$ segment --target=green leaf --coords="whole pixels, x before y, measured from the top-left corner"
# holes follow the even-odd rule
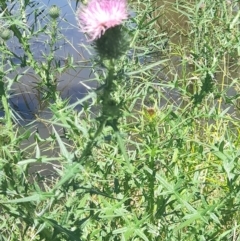
[[[70,163],[73,157],[73,155],[67,151],[67,150],[63,142],[57,132],[54,127],[52,127],[56,137],[57,141],[59,145],[61,154],[62,154]]]
[[[166,60],[161,60],[157,62],[153,63],[142,68],[138,68],[140,69],[138,70],[126,73],[124,74],[128,75],[132,75],[141,73],[147,70],[152,69],[152,68],[160,65],[163,64],[163,63],[168,61],[168,59],[164,59]]]
[[[141,231],[143,230],[137,229],[135,231],[136,236],[137,235],[145,241],[149,241],[149,240],[146,235]]]
[[[17,203],[34,202],[39,202],[45,200],[54,196],[54,194],[50,193],[44,193],[40,194],[35,194],[31,196],[21,198],[5,201],[0,201],[0,203]]]

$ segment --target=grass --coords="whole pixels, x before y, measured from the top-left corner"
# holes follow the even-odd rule
[[[15,3],[0,2],[2,28],[9,30],[10,36],[1,36],[0,54],[1,58],[0,81],[1,108],[4,114],[0,121],[0,240],[60,240],[133,241],[184,240],[217,240],[236,241],[240,239],[239,158],[240,154],[239,95],[239,22],[238,1],[199,1],[195,0],[181,1],[128,1],[135,14],[124,24],[124,28],[114,29],[114,34],[122,40],[120,53],[116,47],[109,53],[97,49],[102,46],[108,51],[107,40],[101,39],[95,46],[81,43],[88,52],[93,53],[89,60],[76,61],[70,56],[62,66],[57,60],[55,48],[65,38],[57,26],[61,18],[49,16],[46,12],[36,14],[32,7],[36,1],[19,1]],[[18,116],[10,103],[14,83],[21,83],[21,74],[17,74],[23,67],[30,68],[36,75],[36,87],[39,93],[39,103],[48,103],[52,118],[40,120],[48,126],[49,134],[46,138],[29,126],[20,126],[16,121]],[[66,71],[82,67],[92,70],[92,78],[83,83],[90,92],[73,103],[67,99],[63,99],[57,89],[59,78]],[[34,38],[45,39],[46,35],[51,37],[42,41],[47,50],[41,62],[35,59],[30,43]],[[8,44],[12,37],[17,39],[23,50],[23,55],[12,52]],[[54,171],[54,176],[50,178],[40,171],[30,171],[35,164]],[[21,148],[29,138],[35,139],[29,147]],[[30,23],[25,19],[26,13],[36,17]],[[18,58],[20,65],[8,60],[13,57]],[[94,82],[96,88],[88,86],[88,81]],[[19,8],[18,15],[14,15],[15,8]],[[105,37],[112,36],[110,30]]]

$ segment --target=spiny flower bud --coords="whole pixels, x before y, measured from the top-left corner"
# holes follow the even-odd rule
[[[8,29],[3,29],[1,30],[0,31],[0,37],[4,40],[6,41],[10,39],[11,37],[11,31]]]
[[[58,6],[54,5],[52,5],[49,10],[49,16],[53,19],[57,19],[58,18],[60,14],[60,10]]]
[[[116,26],[116,27],[106,30],[105,34],[95,41],[94,46],[99,55],[102,59],[116,59],[126,52],[129,46],[129,37],[127,31],[123,31],[125,30],[120,26]]]

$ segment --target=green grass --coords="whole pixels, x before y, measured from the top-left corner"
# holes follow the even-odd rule
[[[239,173],[240,169],[239,78],[239,22],[238,1],[225,1],[221,0],[209,1],[186,0],[180,1],[143,1],[129,1],[129,5],[135,12],[136,16],[130,18],[118,36],[125,39],[120,42],[122,48],[120,52],[113,50],[110,55],[101,49],[98,57],[96,49],[104,45],[104,40],[98,42],[93,52],[93,46],[86,44],[85,49],[95,54],[91,56],[88,65],[94,76],[90,81],[97,83],[98,89],[93,88],[86,96],[71,104],[57,91],[58,77],[67,70],[73,70],[85,64],[86,59],[75,63],[71,55],[62,67],[56,60],[55,47],[61,39],[66,38],[57,27],[61,17],[52,19],[47,15],[39,15],[33,23],[24,22],[26,13],[35,14],[28,7],[29,1],[18,1],[19,12],[16,16],[12,14],[11,9],[3,0],[0,4],[2,26],[17,38],[23,49],[27,59],[18,56],[8,48],[8,40],[1,39],[0,90],[1,99],[0,105],[5,114],[0,121],[0,240],[49,240],[134,241],[191,240],[236,241],[240,239],[240,187]],[[40,101],[48,104],[53,118],[40,121],[48,125],[49,136],[45,138],[28,126],[20,127],[16,120],[17,115],[10,104],[13,83],[22,81],[18,73],[12,79],[9,74],[20,72],[22,67],[32,68],[36,76],[38,89],[42,96]],[[31,39],[50,35],[50,39],[44,43],[48,49],[42,62],[35,60],[30,45]],[[44,168],[50,163],[55,173],[52,179],[39,172],[31,173],[31,166],[39,163]],[[35,139],[30,146],[22,149],[22,144],[30,138]],[[7,60],[12,57],[20,58],[21,66]],[[55,150],[55,155],[45,150]]]

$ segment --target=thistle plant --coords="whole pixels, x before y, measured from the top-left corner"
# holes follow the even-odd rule
[[[35,7],[37,3],[34,1],[14,1],[16,2],[0,1],[1,14],[0,18],[1,24],[0,49],[0,107],[1,111],[0,126],[0,163],[0,188],[1,202],[0,206],[1,218],[1,223],[4,223],[4,218],[13,223],[8,228],[9,222],[0,227],[1,232],[0,239],[8,238],[12,239],[16,238],[21,240],[24,236],[31,237],[30,229],[36,225],[36,229],[41,225],[37,219],[33,214],[37,207],[35,204],[15,201],[11,204],[11,199],[18,199],[19,197],[28,196],[30,192],[39,193],[33,186],[34,181],[30,185],[29,181],[32,177],[29,171],[29,164],[35,162],[35,159],[22,166],[20,163],[30,155],[29,150],[31,146],[26,148],[26,150],[22,150],[22,142],[26,140],[34,134],[20,127],[19,122],[19,118],[21,118],[11,105],[11,101],[13,90],[13,84],[17,83],[21,86],[21,77],[28,74],[30,68],[38,81],[37,86],[42,94],[41,101],[46,100],[50,102],[58,96],[56,89],[57,84],[56,77],[61,71],[63,72],[65,66],[58,66],[55,58],[56,46],[61,37],[57,27],[57,18],[60,14],[59,9],[53,8],[51,12],[52,24],[50,20],[44,24],[42,20],[47,18],[43,16],[41,9],[35,10],[31,7]],[[44,36],[50,36],[50,40],[45,42],[49,52],[43,53],[43,60],[39,61],[34,52],[32,46],[32,41]],[[43,238],[48,237],[51,232],[43,228],[39,235]],[[13,51],[12,44],[18,44],[22,50],[21,54]],[[39,136],[36,134],[37,141]],[[13,61],[14,58],[19,61]],[[40,143],[36,141],[37,145]]]
[[[98,1],[92,0],[85,6],[80,6],[77,12],[77,16],[80,28],[82,32],[86,33],[89,38],[89,41],[92,41],[96,51],[100,58],[99,66],[104,66],[107,72],[104,82],[96,91],[99,102],[102,106],[102,115],[98,118],[100,123],[98,130],[86,148],[88,152],[91,147],[93,142],[101,132],[105,125],[110,125],[117,133],[118,129],[117,126],[118,120],[121,116],[124,100],[118,100],[114,99],[114,94],[118,85],[122,80],[123,76],[117,72],[117,61],[126,52],[129,41],[127,38],[127,34],[125,34],[122,25],[124,20],[126,20],[128,16],[127,9],[127,4],[125,0],[110,1],[102,0]]]
[[[85,34],[87,41],[80,41],[83,36],[78,32],[79,46],[75,46],[75,51],[82,46],[91,56],[78,55],[78,61],[71,55],[62,65],[56,58],[56,50],[62,46],[62,38],[68,42],[67,36],[62,36],[61,23],[64,9],[58,7],[40,8],[37,1],[0,1],[1,12],[0,50],[0,105],[1,109],[0,126],[0,240],[27,240],[120,241],[197,240],[238,241],[240,236],[239,209],[240,202],[239,175],[240,171],[239,152],[240,143],[239,106],[239,23],[238,2],[218,0],[212,1],[185,0],[181,1],[138,0],[134,1],[116,0],[100,0],[76,1],[78,6],[75,11],[79,31]],[[48,106],[52,118],[41,117],[41,121],[48,129],[48,135],[43,135],[36,121],[26,126],[20,126],[16,121],[18,117],[10,100],[15,92],[14,84],[23,85],[21,76],[26,74],[34,74],[40,94],[40,101]],[[70,70],[87,90],[87,94],[77,96],[76,100],[64,98],[56,88],[65,70]],[[36,57],[32,43],[37,39],[44,45],[40,60]],[[20,53],[14,51],[9,45],[15,40],[22,49]],[[87,68],[90,74],[82,80],[79,73]]]

